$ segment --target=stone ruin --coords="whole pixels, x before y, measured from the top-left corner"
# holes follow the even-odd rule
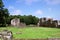
[[[60,20],[53,20],[53,18],[47,18],[43,17],[45,18],[40,18],[38,23],[37,24],[38,26],[49,27],[55,27],[60,28]]]
[[[27,25],[25,23],[21,23],[19,18],[15,18],[11,20],[11,26],[18,27],[25,27]]]
[[[0,32],[0,39],[3,40],[12,40],[13,39],[13,35],[11,31],[5,30],[4,30]]]
[[[11,20],[11,25],[14,26],[19,26],[20,24],[20,20],[17,18]]]

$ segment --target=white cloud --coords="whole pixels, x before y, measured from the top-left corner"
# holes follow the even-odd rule
[[[25,3],[29,5],[30,5],[34,2],[39,2],[39,0],[25,0]]]
[[[34,14],[39,14],[37,15],[42,14],[43,14],[43,11],[42,10],[38,10],[34,12],[36,13]]]
[[[42,0],[18,0],[15,2],[19,3],[23,2],[28,5],[31,5],[33,3],[41,1]]]
[[[15,2],[20,3],[24,3],[28,5],[31,5],[32,3],[41,2],[45,2],[50,5],[53,5],[60,4],[60,0],[18,0]]]
[[[8,9],[14,9],[14,7],[13,6],[9,6]]]
[[[52,10],[52,8],[48,8],[49,12],[53,11]]]
[[[20,3],[24,1],[25,0],[16,0],[16,3]]]
[[[18,15],[22,14],[22,11],[18,9],[17,9],[13,6],[9,6],[8,9],[9,9],[10,15]]]
[[[50,16],[45,16],[48,18],[53,18]]]
[[[23,12],[20,10],[14,10],[12,13],[12,15],[19,15]]]
[[[60,0],[44,0],[47,4],[56,5],[56,4],[60,4]]]

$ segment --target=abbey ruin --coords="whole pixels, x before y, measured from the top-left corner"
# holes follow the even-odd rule
[[[47,18],[43,17],[45,18],[40,18],[38,24],[38,26],[49,27],[60,27],[60,20],[53,20],[53,18]]]

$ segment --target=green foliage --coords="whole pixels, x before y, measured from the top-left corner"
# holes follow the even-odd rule
[[[0,8],[1,10],[4,6],[2,0],[0,0]]]
[[[9,14],[8,9],[4,8],[4,6],[2,0],[0,0],[0,26],[6,26]]]
[[[4,26],[2,25],[6,26],[6,24],[10,24],[11,20],[11,19],[16,18],[20,18],[20,21],[27,24],[28,25],[32,24],[36,25],[38,21],[38,18],[34,16],[30,15],[26,16],[25,14],[24,16],[18,15],[10,15],[9,17],[9,14],[8,9],[4,8],[4,6],[2,0],[0,0],[0,26]]]
[[[26,23],[28,25],[32,24],[35,25],[38,23],[38,18],[34,16],[30,15],[26,16],[25,14],[24,16],[18,15],[10,15],[9,19],[10,17],[10,22],[11,20],[11,19],[15,18],[19,18],[20,20],[20,22]]]

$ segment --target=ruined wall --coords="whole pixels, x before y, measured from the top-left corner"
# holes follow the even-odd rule
[[[54,20],[51,18],[40,18],[39,23],[38,21],[38,26],[49,27],[60,27],[60,21],[56,20]]]
[[[21,21],[17,18],[11,20],[11,25],[14,26],[19,26],[20,22]]]
[[[25,27],[27,25],[25,23],[21,23],[19,18],[14,18],[16,19],[12,19],[11,22],[11,26],[18,27]]]
[[[3,40],[13,40],[13,36],[12,32],[7,30],[2,30],[4,31],[0,31],[0,39]]]

